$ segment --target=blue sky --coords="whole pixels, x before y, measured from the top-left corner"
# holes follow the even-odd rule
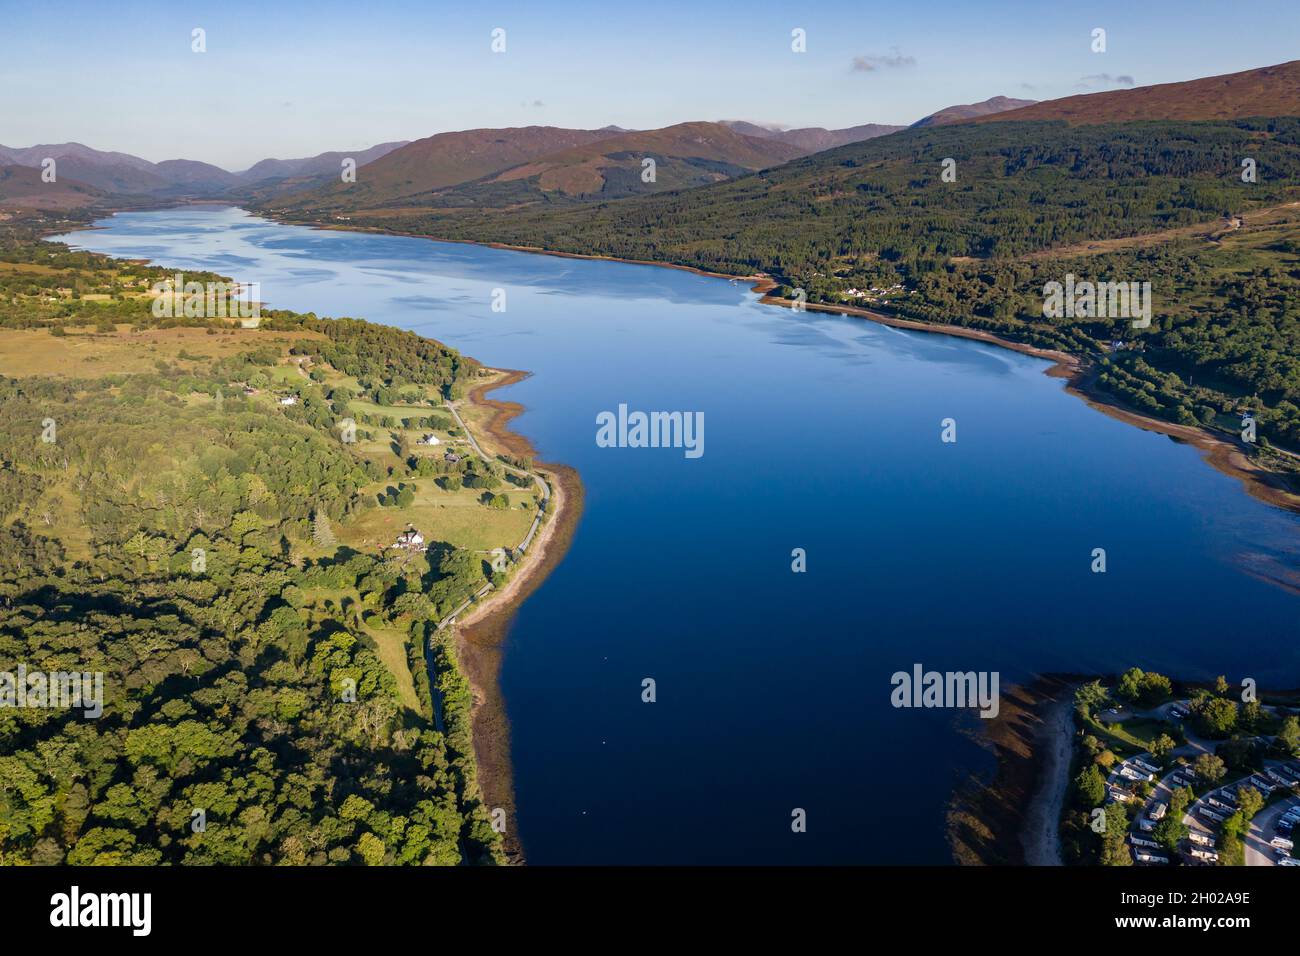
[[[885,3],[832,0],[728,2],[541,0],[526,3],[291,0],[25,2],[0,0],[0,144],[18,147],[71,140],[159,160],[188,157],[239,170],[266,156],[293,157],[464,128],[532,125],[656,127],[693,119],[733,119],[835,128],[870,122],[906,124],[943,106],[1001,95],[1045,99],[1102,89],[1173,81],[1273,64],[1300,57],[1300,4],[1292,2],[1050,2],[917,0]],[[807,53],[791,53],[790,33],[796,26],[807,31]],[[1092,28],[1106,28],[1108,50],[1100,55],[1090,50]],[[191,30],[206,30],[207,53],[191,53]],[[490,52],[490,32],[506,29],[506,53]]]

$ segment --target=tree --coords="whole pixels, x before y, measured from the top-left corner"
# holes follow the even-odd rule
[[[1238,788],[1238,808],[1248,822],[1265,806],[1265,800],[1262,794],[1254,786],[1243,785]]]
[[[1109,699],[1109,694],[1098,679],[1077,688],[1074,695],[1076,706],[1081,707],[1090,712],[1106,703]]]
[[[1176,851],[1180,842],[1188,836],[1189,828],[1182,820],[1182,814],[1175,815],[1171,809],[1162,820],[1157,824],[1152,837],[1170,852]]]
[[[1221,757],[1228,768],[1234,771],[1244,772],[1260,766],[1259,754],[1261,749],[1256,741],[1252,738],[1236,736],[1216,746],[1216,754]]]
[[[1287,717],[1283,720],[1278,732],[1276,742],[1278,746],[1283,752],[1293,755],[1300,754],[1300,718],[1293,715]]]
[[[372,866],[382,865],[385,858],[386,850],[383,842],[374,834],[368,831],[360,836],[356,849],[367,865]]]
[[[1177,745],[1175,740],[1166,733],[1162,733],[1156,739],[1151,742],[1150,751],[1155,758],[1162,761],[1174,750]]]
[[[1128,822],[1127,814],[1122,804],[1117,802],[1107,805],[1105,812],[1105,820],[1106,828],[1102,838],[1101,864],[1108,866],[1129,866],[1133,864],[1133,858],[1126,841]]]
[[[1235,701],[1220,697],[1204,696],[1191,704],[1198,730],[1207,737],[1225,737],[1235,728],[1238,720],[1238,706]]]
[[[1101,805],[1105,796],[1105,781],[1099,769],[1095,764],[1091,764],[1078,775],[1075,782],[1076,797],[1080,805],[1087,808],[1095,807]]]
[[[1261,705],[1258,700],[1252,700],[1243,704],[1238,724],[1245,729],[1256,732],[1261,728],[1264,716]]]
[[[1226,772],[1226,768],[1223,760],[1214,754],[1202,753],[1193,764],[1193,769],[1202,780],[1209,784],[1216,784],[1224,778]]]
[[[1135,666],[1122,673],[1117,686],[1117,695],[1131,702],[1152,704],[1172,693],[1172,684],[1168,678],[1155,672],[1145,672]]]
[[[313,540],[318,547],[325,548],[334,547],[337,543],[328,518],[323,511],[316,510],[313,522]]]

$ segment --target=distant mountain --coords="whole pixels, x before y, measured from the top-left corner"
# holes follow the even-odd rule
[[[297,159],[265,159],[246,170],[236,174],[241,183],[256,183],[268,180],[340,174],[342,161],[346,158],[354,159],[358,167],[366,165],[408,144],[411,141],[404,140],[380,144],[363,150],[325,152],[312,157]]]
[[[99,151],[79,143],[39,145],[27,148],[13,148],[0,146],[0,163],[39,168],[47,158],[54,159],[57,178],[73,179],[108,192],[138,194],[165,188],[167,181],[155,172],[155,163],[124,153]]]
[[[678,188],[723,180],[744,172],[779,165],[804,154],[804,149],[778,140],[745,135],[721,123],[689,122],[656,130],[629,132],[555,153],[504,171],[491,179],[498,183],[533,179],[540,190],[572,196],[615,196]],[[643,160],[653,158],[656,162],[654,183],[643,182]]]
[[[1121,90],[1078,95],[1043,102],[988,118],[998,120],[1035,120],[1062,119],[1078,124],[1148,120],[1224,120],[1260,116],[1300,116],[1300,59],[1272,66],[1187,81]]]
[[[148,190],[150,195],[161,196],[187,196],[205,198],[219,197],[238,183],[238,176],[213,165],[197,161],[177,159],[160,162],[154,166],[153,172],[163,180],[165,185]]]
[[[42,181],[42,169],[18,165],[0,165],[0,212],[9,209],[63,210],[91,205],[104,197],[104,192],[92,186],[57,174],[55,182],[49,183]]]
[[[542,127],[445,133],[412,143],[371,164],[355,184],[336,184],[270,200],[267,208],[280,213],[335,214],[418,208],[513,208],[539,202],[581,203],[708,184],[788,161],[805,153],[803,149],[774,139],[746,136],[721,123],[691,122],[654,130],[572,130]],[[655,160],[654,179],[648,182],[642,178],[645,158]]]
[[[356,158],[359,167],[401,145],[392,143],[353,152],[331,152],[297,160],[264,160],[242,173],[233,173],[211,164],[191,160],[177,159],[156,163],[125,153],[97,150],[79,143],[39,145],[25,148],[0,147],[0,163],[39,169],[46,158],[54,158],[57,178],[75,180],[111,194],[159,198],[216,198],[235,197],[243,190],[257,183],[264,194],[274,192],[277,179],[292,176],[315,176],[338,173],[343,156]]]
[[[1001,96],[996,96],[982,102],[950,106],[927,116],[913,124],[914,129],[965,121],[1034,105],[1037,101],[1026,99],[1018,99]]]
[[[411,198],[482,178],[555,152],[620,135],[616,129],[586,130],[533,126],[520,128],[482,129],[442,133],[411,142],[370,163],[354,183],[334,182],[320,189],[289,197],[271,205],[283,208],[307,207],[329,209],[376,207],[409,202]]]
[[[722,121],[723,125],[745,135],[759,138],[772,139],[798,147],[805,155],[856,142],[863,141],[895,132],[907,127],[878,124],[866,124],[848,128],[832,130],[819,127],[788,129],[766,126],[743,121]]]

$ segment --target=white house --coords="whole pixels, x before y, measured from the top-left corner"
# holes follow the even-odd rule
[[[431,446],[436,446],[441,444],[441,440],[431,433],[421,438],[418,443],[422,445]]]
[[[282,406],[291,406],[296,405],[298,401],[297,396],[291,395],[282,397],[278,400],[278,404]]]
[[[395,543],[391,547],[397,549],[420,550],[424,549],[425,540],[419,532],[412,527],[407,530],[399,534]]]

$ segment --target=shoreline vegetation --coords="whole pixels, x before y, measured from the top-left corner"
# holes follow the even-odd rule
[[[475,765],[471,773],[482,804],[491,812],[502,808],[506,815],[501,841],[505,863],[523,863],[524,855],[516,824],[509,723],[498,681],[503,643],[517,610],[560,563],[572,540],[583,507],[583,485],[576,470],[563,464],[536,462],[531,470],[546,481],[551,491],[545,517],[522,560],[504,584],[487,592],[446,624],[445,631],[453,637],[448,648],[437,631],[429,639],[428,676],[432,686],[438,686],[440,671],[450,670],[448,677],[453,686],[460,677],[469,683],[469,713]],[[463,407],[467,428],[473,431],[489,461],[500,455],[533,460],[537,452],[527,438],[508,427],[526,409],[519,403],[489,397],[491,393],[522,381],[532,373],[480,365],[480,379],[467,387]],[[152,268],[150,259],[121,259],[91,253],[94,258]],[[59,231],[93,230],[102,227],[65,220]],[[438,645],[453,653],[437,654]],[[57,233],[43,233],[43,241]]]
[[[1009,339],[981,329],[900,318],[881,311],[849,305],[807,302],[802,307],[830,314],[857,317],[895,328],[944,335],[982,342],[1054,363],[1044,371],[1050,377],[1066,379],[1066,390],[1102,414],[1145,430],[1155,432],[1198,448],[1208,465],[1240,482],[1245,491],[1258,500],[1300,515],[1300,493],[1283,474],[1263,467],[1248,458],[1244,444],[1227,439],[1205,427],[1179,424],[1142,413],[1097,387],[1098,369],[1088,358],[1060,350],[1043,348]],[[458,238],[452,239],[374,226],[330,223],[306,223],[276,216],[271,210],[253,213],[286,225],[307,225],[311,228],[390,235],[560,257],[676,269],[711,278],[750,283],[750,291],[760,297],[761,303],[792,308],[796,302],[772,293],[782,285],[770,275],[759,273],[743,276],[706,270],[685,264],[551,250],[540,247]],[[1300,591],[1300,583],[1274,581],[1281,586]]]
[[[560,563],[571,544],[583,507],[583,486],[576,469],[557,463],[536,463],[533,470],[549,481],[552,491],[547,520],[542,524],[523,564],[504,587],[494,591],[449,626],[455,630],[457,655],[472,692],[471,718],[479,784],[487,807],[505,809],[507,821],[502,843],[509,863],[524,863],[523,847],[518,834],[510,753],[510,725],[498,679],[505,638],[518,609]],[[510,422],[526,409],[519,403],[488,397],[491,392],[509,387],[528,377],[529,373],[513,370],[496,370],[492,377],[468,390],[467,401],[482,415],[467,423],[478,431],[480,445],[491,454],[504,453],[520,458],[534,458],[535,450],[527,438],[509,428]]]
[[[955,860],[963,864],[1052,863],[1060,847],[1049,847],[1052,808],[1065,799],[1049,749],[1060,742],[1059,713],[1081,676],[1048,675],[1005,693],[1000,715],[983,730],[981,742],[995,753],[998,765],[992,781],[970,780],[956,788],[947,816],[947,829]],[[508,823],[503,842],[507,861],[523,863],[523,850],[517,835],[509,744],[509,724],[498,680],[504,639],[517,609],[563,559],[582,513],[583,488],[578,474],[566,466],[547,463],[536,467],[552,484],[556,501],[526,564],[501,591],[477,604],[455,624],[457,656],[473,695],[471,716],[479,785],[486,807],[505,809]],[[1177,424],[1137,412],[1095,387],[1096,370],[1088,358],[1010,340],[981,329],[905,319],[857,306],[808,302],[804,308],[865,319],[896,328],[952,336],[990,344],[1051,362],[1044,374],[1067,380],[1066,389],[1105,415],[1195,446],[1209,465],[1237,480],[1257,500],[1300,514],[1300,498],[1281,475],[1258,466],[1247,457],[1244,448],[1204,428]],[[790,308],[796,303],[772,293],[781,285],[768,274],[734,275],[677,263],[577,253],[470,239],[445,239],[421,233],[350,224],[297,222],[257,210],[256,215],[293,225],[469,244],[511,251],[675,269],[747,284],[762,303]],[[521,381],[528,373],[496,369],[499,375],[470,389],[467,402],[484,417],[471,425],[488,438],[489,451],[531,456],[532,444],[508,426],[525,408],[520,404],[488,397],[489,393]],[[1296,590],[1292,582],[1273,582]]]
[[[990,776],[973,775],[956,786],[947,811],[947,832],[955,863],[962,865],[1009,865],[1064,866],[1096,865],[1098,861],[1077,858],[1077,845],[1083,829],[1071,820],[1077,813],[1073,783],[1080,768],[1091,762],[1083,744],[1089,735],[1103,733],[1094,716],[1081,717],[1075,694],[1086,684],[1099,683],[1114,688],[1141,671],[1134,668],[1122,675],[1047,674],[1004,692],[999,715],[973,732],[978,742],[994,754],[998,763]],[[1220,677],[1219,682],[1165,681],[1166,693],[1148,704],[1166,703],[1179,697],[1231,697],[1229,687]],[[1144,751],[1119,717],[1099,746],[1120,756]],[[1259,693],[1268,706],[1294,707],[1300,700],[1300,689]],[[1170,730],[1180,740],[1187,740],[1182,731]],[[1232,743],[1225,731],[1220,743]],[[1162,728],[1147,727],[1145,732],[1154,733]]]
[[[60,712],[0,725],[11,765],[31,774],[20,797],[6,796],[0,857],[50,863],[508,863],[520,858],[514,836],[496,832],[509,789],[507,738],[493,752],[508,773],[478,775],[484,682],[469,679],[478,658],[458,627],[435,628],[471,591],[485,585],[461,617],[466,630],[509,614],[558,561],[581,489],[575,474],[509,457],[530,447],[503,427],[520,409],[483,396],[524,376],[491,369],[435,341],[390,326],[264,308],[260,323],[242,327],[223,316],[158,317],[147,289],[165,267],[49,245],[47,221],[12,224],[1,233],[0,282],[6,289],[0,385],[15,407],[8,447],[25,449],[0,468],[1,513],[17,517],[0,538],[0,640],[17,658],[48,662],[63,653],[79,608],[96,609],[103,638],[88,665],[110,673],[100,741],[104,765],[83,787],[77,776],[44,771],[35,750],[66,735]],[[212,814],[207,835],[193,836],[160,797],[162,783],[203,793]],[[433,430],[444,444],[469,444],[485,464],[413,454],[417,434]],[[390,529],[408,518],[441,528],[444,517],[449,537],[416,549]],[[534,476],[523,503],[477,491],[505,471]],[[525,550],[505,573],[473,558],[496,543],[517,543],[532,519]],[[59,424],[58,440],[32,444],[24,428],[44,415]],[[301,812],[306,786],[328,788],[319,815]],[[243,795],[269,787],[284,793],[242,813]],[[160,780],[126,808],[124,786],[139,786],[144,773]],[[130,636],[147,621],[157,630],[145,655]],[[109,823],[143,820],[139,841]],[[142,742],[175,738],[176,757]],[[85,225],[71,216],[57,223],[62,232]],[[488,449],[474,442],[480,430],[492,436]],[[288,460],[266,450],[295,446]]]

